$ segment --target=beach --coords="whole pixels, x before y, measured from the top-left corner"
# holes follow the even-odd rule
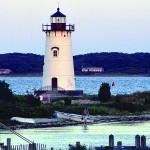
[[[14,130],[22,129],[26,129],[41,128],[58,127],[69,126],[80,125],[84,123],[68,120],[57,118],[31,118],[37,120],[41,123],[16,123],[16,125],[6,124],[8,127]],[[137,115],[121,116],[90,116],[94,118],[94,122],[88,124],[93,124],[110,123],[127,123],[145,122],[149,122],[150,120],[150,114],[145,114],[141,115]],[[4,127],[0,127],[0,128],[4,129]],[[41,122],[39,121],[42,120]]]

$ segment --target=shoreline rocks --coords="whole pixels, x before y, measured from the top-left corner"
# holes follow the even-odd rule
[[[150,114],[146,114],[144,115],[138,115],[122,116],[91,116],[94,118],[94,122],[89,124],[109,123],[122,123],[141,122],[150,121]],[[12,126],[8,124],[7,126],[12,129],[14,130],[25,129],[42,128],[55,127],[70,126],[84,124],[80,122],[70,121],[72,120],[67,120],[56,118],[55,117],[55,121],[53,121],[46,123],[23,123],[19,125],[15,124],[17,125]],[[5,129],[2,127],[0,127],[1,129]]]
[[[104,122],[102,123],[109,122],[136,122],[140,121],[138,122],[143,121],[150,121],[150,115],[148,114],[146,115],[137,115],[123,116],[98,116],[94,117],[96,122],[98,123],[102,122],[100,123]]]

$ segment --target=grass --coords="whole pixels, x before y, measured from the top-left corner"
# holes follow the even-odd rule
[[[1,120],[0,121],[4,123],[6,122],[7,124],[10,123],[10,118],[15,116],[22,117],[43,118],[49,118],[53,115],[55,111],[64,111],[62,112],[81,114],[84,107],[84,104],[76,104],[66,105],[59,100],[61,99],[57,99],[54,103],[50,104],[42,104],[39,106],[34,107],[24,103],[25,102],[21,99],[25,98],[21,95],[15,103],[8,103],[0,102],[0,116]],[[128,95],[122,95],[112,96],[110,101],[108,102],[97,104],[87,104],[88,110],[89,108],[90,115],[126,115],[133,114],[138,115],[146,112],[146,113],[150,112],[150,91],[146,91],[148,92],[138,92]],[[89,99],[94,101],[98,100],[98,96],[96,95],[84,95],[83,97],[77,98],[86,100]],[[73,97],[72,97],[67,100],[78,99]]]

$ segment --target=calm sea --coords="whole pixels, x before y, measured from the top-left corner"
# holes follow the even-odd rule
[[[111,93],[112,95],[121,94],[129,94],[135,92],[142,91],[146,91],[150,90],[150,77],[76,77],[76,89],[85,91],[84,92],[84,93],[89,94],[97,94],[98,92],[98,90],[102,82],[106,82],[110,84],[111,85],[113,81],[115,84],[115,86],[111,86]],[[42,77],[0,77],[0,80],[5,80],[8,84],[9,82],[10,86],[14,93],[19,94],[25,94],[28,92],[26,91],[33,92],[36,88],[36,90],[41,88],[42,84]]]
[[[140,136],[145,135],[147,139],[147,145],[150,146],[150,123],[146,123],[142,122],[144,123],[132,123],[112,124],[114,123],[108,124],[99,124],[89,125],[86,130],[82,125],[76,126],[56,127],[49,128],[33,129],[18,130],[16,131],[26,137],[32,141],[36,142],[34,143],[39,143],[46,144],[48,149],[52,148],[53,147],[58,150],[60,149],[65,150],[68,146],[68,144],[75,144],[79,140],[82,145],[84,144],[88,146],[96,147],[103,145],[107,146],[109,142],[108,143],[108,138],[110,134],[114,134],[115,143],[113,144],[117,145],[117,141],[122,141],[123,146],[134,146],[135,144],[135,135],[139,134]],[[22,144],[26,144],[26,142],[25,142],[13,134],[7,131],[1,131],[0,138],[0,143],[4,142],[5,144],[6,142],[6,138],[11,138],[13,144],[18,145]]]

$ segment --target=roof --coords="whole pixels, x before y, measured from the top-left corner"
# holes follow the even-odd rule
[[[57,12],[50,16],[53,17],[67,17],[65,15],[61,13],[59,8],[57,8]]]

